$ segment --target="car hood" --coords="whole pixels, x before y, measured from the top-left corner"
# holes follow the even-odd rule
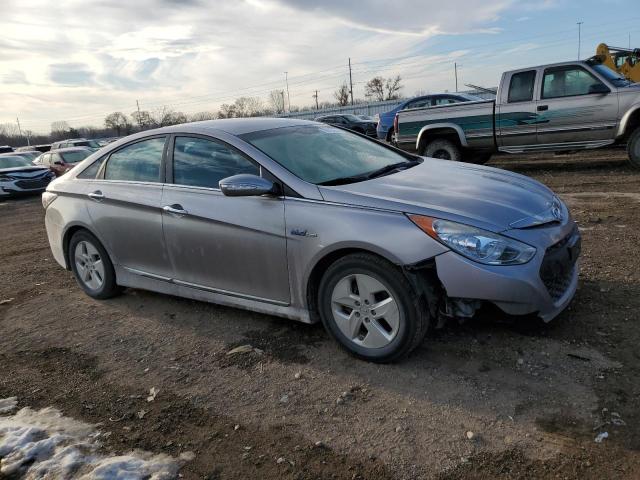
[[[24,173],[41,173],[46,171],[50,171],[48,167],[36,166],[24,166],[22,167],[0,168],[0,173],[4,174],[17,172]]]
[[[540,183],[525,176],[490,167],[426,158],[422,164],[393,174],[358,183],[320,188],[325,201],[351,204],[366,207],[387,209],[453,220],[498,232],[513,228],[524,228],[563,220],[568,214],[565,207],[557,200],[552,191]]]

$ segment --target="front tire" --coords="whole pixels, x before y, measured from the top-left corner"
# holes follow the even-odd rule
[[[434,158],[455,161],[462,161],[462,154],[458,145],[453,141],[446,139],[437,139],[428,143],[425,147],[422,155]]]
[[[322,321],[326,329],[341,346],[354,356],[365,360],[382,363],[396,361],[406,356],[421,343],[428,328],[429,316],[425,303],[418,296],[405,276],[396,266],[377,256],[365,253],[358,253],[345,256],[338,260],[329,267],[321,280],[318,292],[318,304]]]
[[[635,168],[640,169],[640,127],[638,127],[630,136],[627,142],[627,150],[630,164]]]
[[[95,236],[87,231],[79,231],[74,234],[69,243],[68,256],[72,271],[77,282],[87,295],[97,299],[105,299],[110,298],[120,293],[121,289],[116,283],[116,278],[113,265],[105,249]]]

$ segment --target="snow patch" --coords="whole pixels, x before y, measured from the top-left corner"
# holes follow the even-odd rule
[[[12,412],[15,409],[17,405],[17,397],[8,397],[10,398],[0,399],[0,414],[4,414]]]
[[[26,479],[55,478],[90,480],[167,480],[176,478],[179,467],[179,460],[164,454],[155,455],[149,452],[134,451],[126,455],[114,456],[106,456],[97,452],[103,434],[96,430],[95,426],[64,416],[56,409],[50,407],[35,411],[27,407],[10,416],[0,416],[0,476],[19,474]],[[8,399],[0,399],[0,408],[7,408],[6,413],[12,411],[18,401],[13,397]]]

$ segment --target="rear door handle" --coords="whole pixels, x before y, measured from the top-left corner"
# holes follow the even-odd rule
[[[87,194],[89,195],[87,196],[94,200],[99,201],[105,198],[104,194],[99,190]]]
[[[545,111],[549,109],[548,105],[538,105],[537,107],[537,111]]]
[[[185,210],[184,210],[182,206],[178,204],[175,204],[171,205],[167,205],[162,208],[164,212],[166,212],[173,215],[179,216],[183,216],[188,214],[189,213]]]

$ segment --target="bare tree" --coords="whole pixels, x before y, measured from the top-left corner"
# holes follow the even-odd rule
[[[105,126],[116,131],[117,136],[120,136],[123,130],[128,135],[131,131],[132,126],[128,118],[121,112],[115,112],[108,115],[105,119]]]
[[[284,91],[282,90],[272,90],[269,94],[269,102],[273,107],[276,114],[281,114],[285,112]]]
[[[204,111],[200,112],[198,112],[188,116],[188,120],[192,122],[199,121],[203,121],[216,119],[217,117],[216,113],[212,112]]]
[[[156,126],[160,127],[185,123],[187,122],[187,118],[185,114],[181,112],[177,112],[173,110],[166,107],[157,110],[150,115],[155,125]]]
[[[67,121],[55,121],[51,123],[51,132],[54,133],[63,133],[67,132],[71,129]]]
[[[396,75],[395,79],[391,77],[386,80],[385,86],[386,96],[386,100],[392,100],[400,98],[400,92],[403,87],[401,83],[401,79],[400,75]]]
[[[240,97],[232,104],[223,104],[220,108],[219,114],[220,118],[248,117],[260,115],[265,112],[265,108],[261,99],[256,97]]]
[[[339,106],[344,106],[348,105],[349,101],[349,96],[350,94],[348,85],[347,85],[346,81],[334,92],[334,96],[338,102]]]
[[[383,77],[377,76],[369,80],[365,85],[365,96],[373,99],[377,101],[383,101],[385,96],[384,87],[385,86]]]
[[[148,111],[141,110],[143,111],[134,111],[131,115],[131,117],[136,124],[138,124],[139,128],[142,130],[156,126],[155,121],[152,117]]]

